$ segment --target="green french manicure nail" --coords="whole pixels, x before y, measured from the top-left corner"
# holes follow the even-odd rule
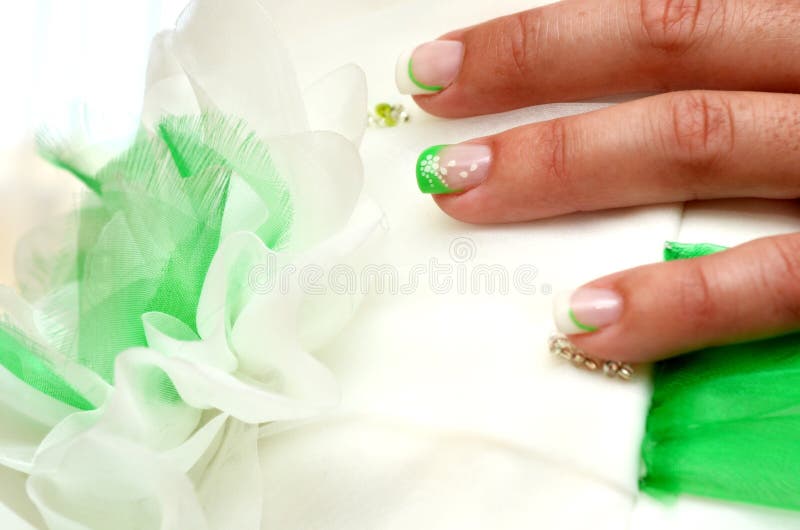
[[[596,288],[583,287],[575,291],[562,293],[556,296],[554,300],[554,319],[558,330],[565,334],[578,334],[595,332],[618,321],[621,317],[623,304],[622,297],[613,290]]]
[[[464,46],[460,41],[442,40],[437,40],[423,44],[405,52],[399,57],[396,66],[396,82],[401,93],[415,95],[436,93],[446,88],[454,82],[460,70],[464,54]]]
[[[418,159],[416,169],[417,180],[420,191],[427,194],[447,194],[460,192],[476,187],[486,179],[491,161],[491,150],[487,145],[466,143],[462,144],[432,146],[423,151]]]

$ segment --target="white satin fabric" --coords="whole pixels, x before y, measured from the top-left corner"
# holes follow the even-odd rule
[[[724,529],[800,528],[799,514],[688,498],[668,507],[637,493],[638,451],[649,395],[646,376],[626,384],[577,371],[550,358],[545,343],[551,327],[549,295],[481,296],[419,292],[412,296],[371,297],[341,336],[319,356],[335,371],[344,391],[343,405],[330,419],[266,439],[265,476],[291,476],[288,484],[266,480],[266,503],[277,508],[265,513],[265,527],[330,529],[359,528],[591,529]],[[430,145],[461,141],[535,121],[592,110],[607,104],[603,102],[545,105],[499,115],[458,120],[443,120],[424,115],[408,97],[398,97],[392,78],[394,59],[404,49],[460,27],[546,3],[535,0],[484,2],[353,0],[344,2],[272,2],[302,81],[341,62],[354,61],[366,71],[371,103],[401,101],[412,111],[412,123],[389,130],[368,130],[362,151],[367,171],[367,189],[385,210],[391,230],[375,262],[397,264],[402,271],[433,256],[446,259],[453,238],[468,237],[476,244],[476,263],[498,263],[513,271],[522,262],[538,267],[537,285],[550,284],[555,292],[621,269],[661,260],[664,240],[731,244],[800,228],[800,207],[793,201],[732,201],[647,207],[573,216],[512,226],[475,227],[450,220],[416,189],[412,167],[419,152]],[[292,493],[302,484],[309,488],[302,498]]]
[[[305,94],[306,116],[274,106],[275,90],[291,85],[291,79],[236,77],[237,72],[219,71],[230,82],[209,88],[267,134],[333,128],[357,142],[362,132],[352,119],[337,115],[342,97],[357,91],[358,83],[314,84],[322,75],[352,61],[365,70],[369,101],[403,101],[412,111],[412,122],[396,128],[367,130],[361,146],[366,192],[384,209],[387,235],[366,247],[368,264],[392,264],[402,279],[417,265],[453,261],[452,241],[468,245],[470,265],[500,265],[510,272],[524,265],[536,266],[536,294],[501,294],[441,292],[422,285],[409,294],[369,294],[346,327],[329,341],[341,323],[299,335],[335,380],[342,399],[336,408],[309,418],[270,423],[256,432],[251,424],[265,419],[241,409],[212,403],[215,393],[202,391],[189,401],[194,408],[216,407],[226,413],[209,420],[195,436],[165,456],[174,466],[162,469],[136,446],[102,445],[108,438],[99,436],[72,456],[74,469],[92,469],[76,491],[142,491],[144,498],[161,500],[160,513],[148,502],[141,511],[164,528],[363,529],[657,529],[661,528],[720,529],[800,528],[800,515],[691,498],[667,506],[637,494],[638,452],[650,390],[645,376],[626,384],[576,370],[548,356],[545,343],[551,328],[549,294],[617,270],[660,260],[664,240],[729,244],[798,228],[800,210],[794,202],[731,201],[711,204],[667,205],[579,215],[510,226],[473,227],[449,219],[416,189],[413,171],[416,156],[425,147],[498,132],[512,126],[600,108],[610,102],[546,105],[494,116],[448,121],[426,116],[393,87],[394,58],[401,50],[457,27],[540,4],[536,1],[467,2],[386,0],[302,1],[263,0],[291,59],[287,64],[271,50],[263,60],[296,71],[300,86],[312,86]],[[168,62],[150,80],[144,120],[207,90],[190,84]],[[0,528],[23,528],[22,518],[39,526],[43,522],[20,490],[24,476],[0,470],[9,493],[0,497]],[[0,442],[17,444],[24,462],[57,418],[31,419],[28,431],[4,432],[2,418]],[[241,28],[221,8],[217,22],[197,33],[196,40],[208,39],[205,59],[219,52],[218,27],[233,35]],[[130,468],[124,460],[103,471],[92,462],[120,452],[151,467]],[[63,505],[47,495],[58,490],[58,475],[37,486],[39,506]],[[152,344],[165,351],[178,347],[168,362],[179,362],[181,346],[157,334],[159,320],[154,321]],[[225,89],[252,82],[253,98],[224,97]],[[72,529],[63,511],[45,513],[51,527]],[[303,174],[302,153],[285,155]],[[315,315],[331,301],[312,303],[306,314]],[[43,461],[55,465],[66,453],[56,450]],[[255,491],[264,501],[256,511],[248,501]],[[303,193],[324,200],[311,182]],[[54,443],[71,433],[61,431],[49,436]],[[191,104],[210,105],[214,100],[199,98]],[[186,381],[187,393],[198,389],[193,381]]]

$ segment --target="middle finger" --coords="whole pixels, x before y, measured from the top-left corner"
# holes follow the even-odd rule
[[[515,128],[501,134],[453,146],[440,146],[424,151],[417,165],[418,184],[423,192],[434,193],[439,206],[456,219],[477,223],[523,221],[581,211],[690,200],[738,197],[793,198],[800,196],[800,95],[744,92],[687,91],[654,96],[579,115]]]

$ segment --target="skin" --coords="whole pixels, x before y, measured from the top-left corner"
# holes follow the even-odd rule
[[[472,223],[518,222],[583,211],[699,199],[746,197],[791,199],[800,197],[800,29],[800,2],[790,0],[569,0],[449,33],[441,38],[465,43],[464,63],[454,83],[439,93],[414,97],[420,106],[434,115],[453,118],[493,113],[536,104],[633,92],[663,93],[587,114],[515,128],[495,136],[472,140],[492,146],[494,159],[486,182],[462,194],[433,196],[443,211],[457,219]],[[631,362],[653,361],[703,347],[800,330],[800,233],[756,240],[710,257],[638,267],[596,280],[587,285],[617,290],[625,301],[620,321],[599,331],[570,337],[575,344],[596,357]]]

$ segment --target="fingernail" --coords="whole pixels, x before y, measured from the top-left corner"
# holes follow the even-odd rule
[[[415,95],[436,93],[450,85],[455,79],[461,67],[464,51],[464,46],[460,41],[438,40],[423,44],[402,54],[399,58],[396,67],[396,83],[401,93]]]
[[[459,192],[478,186],[486,179],[492,159],[491,150],[487,145],[463,143],[451,145],[439,145],[431,147],[422,152],[418,159],[416,168],[417,180],[420,191],[430,194],[447,194]]]
[[[606,289],[582,287],[574,291],[557,296],[554,302],[554,320],[559,331],[568,335],[593,332],[617,322],[621,316],[623,303],[621,296],[614,291]]]

